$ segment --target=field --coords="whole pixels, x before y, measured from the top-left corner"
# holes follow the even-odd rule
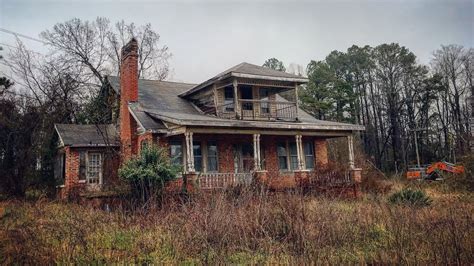
[[[104,263],[185,263],[189,264],[228,263],[242,264],[271,263],[345,263],[448,264],[474,264],[474,199],[472,191],[457,188],[445,183],[420,184],[397,181],[384,181],[392,187],[388,193],[366,193],[359,199],[332,198],[318,195],[305,195],[295,192],[272,194],[260,191],[235,191],[197,197],[187,203],[167,202],[161,208],[142,210],[114,210],[110,212],[77,205],[44,200],[33,201],[5,201],[0,203],[0,263],[36,264],[69,263],[91,264]],[[424,190],[432,201],[428,207],[389,203],[390,194],[407,187]]]

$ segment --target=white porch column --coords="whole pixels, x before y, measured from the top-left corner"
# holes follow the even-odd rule
[[[261,170],[261,164],[260,145],[260,134],[253,134],[253,139],[254,157],[254,170],[257,171]]]
[[[305,168],[305,164],[303,148],[302,141],[302,136],[298,134],[299,135],[295,135],[296,141],[297,154],[297,158],[298,170],[302,170]]]
[[[193,143],[193,133],[191,132],[185,132],[185,136],[186,156],[186,172],[195,172],[194,166],[194,162]]]
[[[233,82],[234,100],[234,110],[236,114],[236,116],[239,120],[241,117],[240,109],[241,110],[239,103],[238,96],[238,84],[237,79],[234,79]]]
[[[353,140],[353,136],[352,134],[348,136],[347,137],[348,144],[349,160],[349,166],[351,170],[354,169],[355,169],[354,156]]]

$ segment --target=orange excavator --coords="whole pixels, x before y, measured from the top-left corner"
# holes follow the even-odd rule
[[[464,173],[464,167],[460,165],[457,165],[450,163],[442,161],[443,162],[436,162],[429,165],[424,166],[420,167],[410,167],[408,170],[406,175],[408,180],[422,179],[425,180],[439,180],[443,179],[443,174],[446,173],[456,174],[460,174]]]

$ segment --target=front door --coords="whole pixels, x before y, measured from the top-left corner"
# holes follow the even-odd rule
[[[242,144],[235,144],[233,148],[234,148],[234,168],[236,173],[250,173],[254,168],[253,148],[252,144],[248,143],[249,144],[246,143]]]

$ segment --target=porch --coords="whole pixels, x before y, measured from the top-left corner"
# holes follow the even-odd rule
[[[264,185],[271,189],[278,190],[299,187],[347,187],[355,185],[360,181],[360,169],[354,168],[353,139],[352,135],[338,136],[347,138],[349,161],[346,167],[331,167],[328,159],[327,142],[327,136],[298,134],[290,135],[283,133],[279,134],[203,134],[197,130],[193,132],[188,131],[181,135],[171,136],[165,140],[169,146],[170,155],[172,162],[183,166],[183,178],[201,190],[216,189],[223,189],[238,186],[247,186],[257,184]]]

